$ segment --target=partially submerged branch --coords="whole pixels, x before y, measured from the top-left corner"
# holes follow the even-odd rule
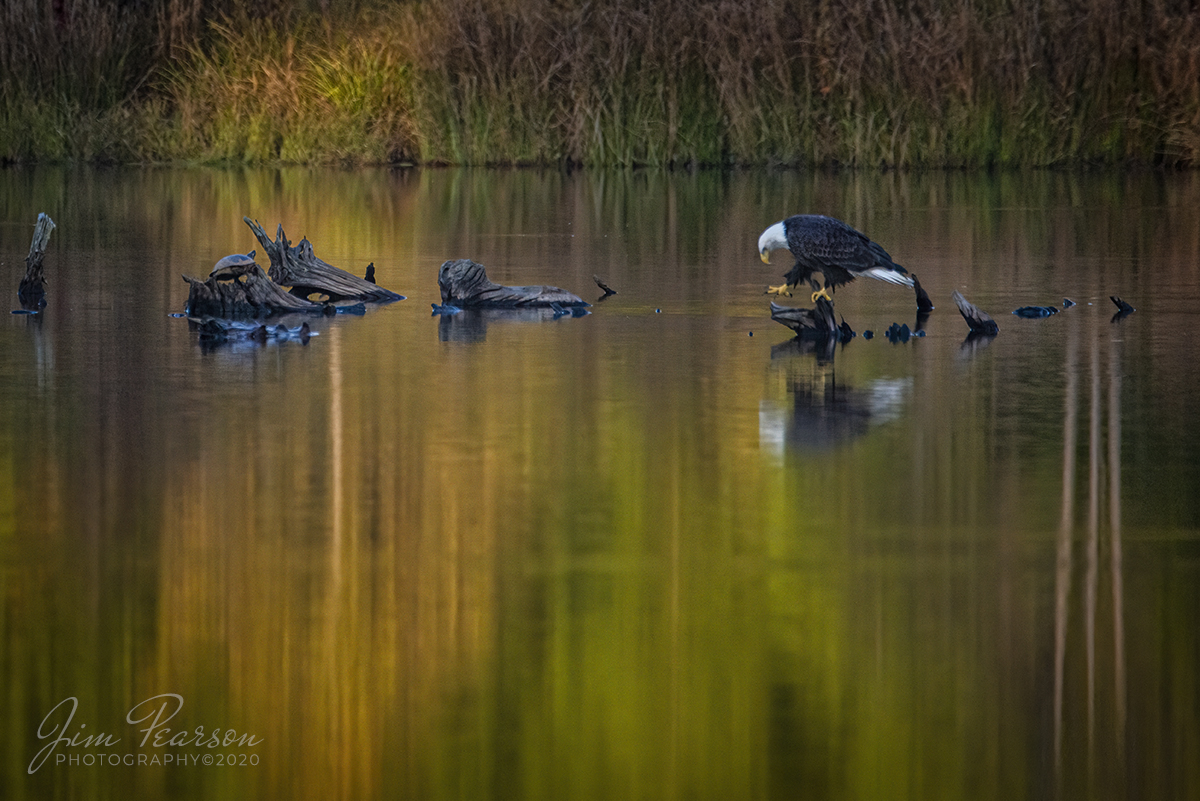
[[[927,292],[921,285],[915,274],[911,275],[915,292],[917,308],[919,312],[931,312],[935,307]]]
[[[1110,296],[1110,300],[1117,306],[1118,310],[1113,319],[1114,322],[1124,318],[1136,310],[1132,305],[1117,296]]]
[[[964,319],[967,323],[972,334],[993,336],[999,333],[999,326],[990,316],[968,301],[959,293],[959,292],[953,291],[952,297]]]
[[[293,247],[279,224],[275,240],[269,239],[261,226],[245,216],[244,221],[250,228],[270,259],[269,274],[271,279],[282,286],[290,287],[293,295],[307,299],[312,293],[322,293],[332,303],[346,300],[372,302],[390,302],[405,299],[403,296],[378,286],[372,281],[357,277],[316,257],[310,242],[305,238]],[[369,275],[374,277],[373,265]]]

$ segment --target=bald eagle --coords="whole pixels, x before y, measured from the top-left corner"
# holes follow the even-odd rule
[[[856,229],[837,219],[821,215],[800,214],[790,217],[767,228],[759,238],[758,247],[762,261],[768,264],[770,251],[786,247],[795,257],[795,264],[785,276],[786,284],[768,288],[767,293],[790,294],[789,288],[808,280],[813,288],[813,303],[821,296],[831,300],[829,292],[859,276],[866,276],[891,283],[911,287],[914,283],[905,268],[895,263],[884,249]],[[825,288],[821,287],[813,275],[820,271],[825,277]]]

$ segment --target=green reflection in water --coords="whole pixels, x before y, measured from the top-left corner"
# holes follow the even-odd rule
[[[764,798],[841,797],[1185,796],[1199,786],[1196,611],[1198,434],[1187,413],[1198,384],[1193,330],[1200,296],[1197,184],[1192,176],[556,173],[533,171],[105,171],[50,169],[0,175],[0,281],[15,289],[34,216],[44,208],[59,223],[48,260],[50,305],[40,318],[9,318],[0,331],[0,597],[3,601],[3,796]],[[938,304],[925,339],[900,346],[858,338],[826,360],[793,345],[766,318],[762,288],[790,265],[761,266],[752,246],[763,226],[799,209],[833,213],[868,231],[921,277]],[[373,260],[380,283],[410,298],[357,319],[322,320],[310,345],[202,351],[181,320],[186,274],[203,275],[219,256],[254,246],[242,214],[311,239],[319,256],[360,273]],[[122,737],[121,753],[154,754],[124,717],[133,704],[163,692],[186,698],[176,725],[256,734],[259,765],[246,768],[48,765],[29,775],[39,722],[64,697],[79,697],[78,723]],[[469,330],[428,317],[442,259],[470,255],[504,283],[552,283],[586,294],[598,273],[621,292],[582,319],[535,323],[494,320]],[[905,294],[861,282],[838,294],[838,310],[860,330],[911,320]],[[947,295],[956,287],[1001,320],[1001,337],[973,351]],[[1081,304],[1047,321],[1017,321],[1006,310],[1067,295]],[[1109,293],[1131,298],[1140,311],[1113,325]]]

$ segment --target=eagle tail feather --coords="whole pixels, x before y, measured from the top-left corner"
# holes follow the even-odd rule
[[[861,274],[872,278],[890,283],[909,287],[913,287],[913,281],[911,277],[891,269],[876,267],[865,271]]]

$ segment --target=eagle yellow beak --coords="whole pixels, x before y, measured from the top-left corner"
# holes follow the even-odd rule
[[[769,264],[769,251],[765,250],[760,251],[760,257],[763,263]]]

